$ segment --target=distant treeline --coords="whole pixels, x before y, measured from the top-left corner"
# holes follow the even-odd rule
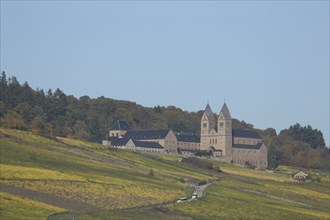
[[[7,78],[5,72],[2,72],[0,79],[1,98],[0,103],[0,121],[2,127],[26,130],[43,135],[70,137],[94,141],[100,141],[108,131],[115,120],[120,119],[126,119],[131,126],[135,129],[151,129],[170,128],[177,132],[184,132],[188,131],[199,135],[200,131],[200,119],[203,113],[203,110],[196,112],[188,112],[174,106],[156,106],[153,108],[144,107],[133,102],[112,99],[101,96],[95,99],[85,96],[78,98],[71,95],[66,95],[59,88],[54,91],[50,89],[46,92],[41,89],[32,89],[27,82],[20,84],[15,76]],[[265,130],[255,129],[253,125],[233,118],[233,129],[241,129],[254,130],[260,133],[269,148],[269,160],[271,167],[276,167],[278,163],[296,166],[318,168],[328,168],[329,150],[325,145],[323,135],[320,130],[310,128],[310,126],[302,127],[298,124],[292,126],[288,129],[284,129],[277,135],[275,129],[269,128]]]

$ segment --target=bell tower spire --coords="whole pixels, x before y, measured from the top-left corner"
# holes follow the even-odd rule
[[[224,155],[226,155],[231,154],[232,148],[232,120],[230,112],[225,102],[224,103],[220,111],[218,119],[218,131],[217,135],[219,138],[219,145],[218,147],[222,150]]]
[[[201,149],[206,149],[208,148],[207,144],[209,141],[209,139],[210,133],[212,129],[215,129],[215,118],[213,113],[209,104],[207,104],[205,110],[201,119]]]

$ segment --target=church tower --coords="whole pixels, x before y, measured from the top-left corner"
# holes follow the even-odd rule
[[[232,154],[232,119],[226,103],[224,103],[222,108],[219,114],[218,121],[218,132],[217,134],[219,142],[217,147],[221,150],[222,150],[222,154],[225,156],[228,156]]]
[[[201,138],[200,149],[203,150],[208,150],[209,146],[211,132],[214,128],[215,130],[215,118],[209,105],[208,103],[201,119]]]

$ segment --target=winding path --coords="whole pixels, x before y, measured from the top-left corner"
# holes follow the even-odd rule
[[[80,214],[92,212],[99,210],[98,208],[88,204],[79,202],[64,198],[54,195],[47,194],[42,192],[35,191],[28,189],[13,186],[4,184],[0,184],[0,191],[19,196],[34,200],[66,209],[70,210],[62,213],[55,213],[50,215],[48,219],[52,219],[52,218],[63,214],[66,218],[70,219],[74,219],[70,212]],[[220,179],[214,179],[209,181],[204,184],[199,186],[198,183],[188,184],[196,189],[194,191],[188,200],[181,201],[185,203],[190,202],[197,200],[192,198],[193,194],[197,193],[197,199],[201,198],[204,194],[204,190],[210,185],[214,183]],[[139,209],[143,208],[144,209],[155,208],[162,209],[166,209],[169,205],[177,203],[179,199],[172,201],[163,203],[131,208],[119,209],[125,211]]]

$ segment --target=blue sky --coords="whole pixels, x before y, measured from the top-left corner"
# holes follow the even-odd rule
[[[71,94],[77,97],[87,95],[93,98],[101,96],[117,99],[133,101],[145,106],[163,106],[174,105],[188,111],[195,111],[204,109],[208,99],[214,113],[218,113],[225,99],[233,117],[249,122],[262,129],[272,127],[279,131],[297,122],[321,129],[329,146],[329,1],[181,1],[177,2],[169,1],[97,1],[1,1],[1,67],[9,76],[14,75],[21,82],[28,81],[31,87],[46,90],[60,88],[67,94]]]

